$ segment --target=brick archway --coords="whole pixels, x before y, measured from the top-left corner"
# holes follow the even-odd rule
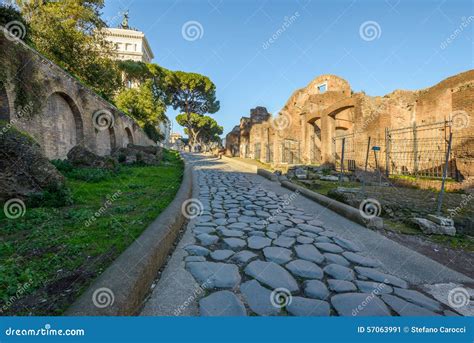
[[[347,116],[347,110],[358,106],[358,99],[351,97],[337,102],[321,111],[313,113],[308,113],[306,117],[306,121],[313,126],[316,122],[320,122],[320,127],[321,163],[334,163],[335,159],[335,147],[334,140],[336,136],[336,132],[339,130],[348,130],[352,128],[353,120]],[[341,112],[345,115],[340,116]]]
[[[41,145],[46,156],[51,159],[60,158],[65,158],[70,149],[76,145],[84,143],[84,136],[82,115],[75,101],[65,92],[57,91],[50,94],[47,98],[46,103],[43,109],[42,114],[38,119],[41,128],[38,134],[40,137]]]

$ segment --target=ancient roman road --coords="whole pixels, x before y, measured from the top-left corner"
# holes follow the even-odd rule
[[[450,308],[422,290],[421,285],[452,281],[461,282],[473,282],[469,278],[444,267],[385,238],[377,233],[350,222],[326,209],[254,174],[238,171],[229,162],[197,156],[188,156],[188,162],[193,164],[195,169],[193,199],[182,208],[193,218],[189,223],[182,239],[144,307],[142,315],[193,315],[214,316],[277,315],[312,316],[341,315],[345,316],[364,315],[380,316],[393,315],[456,315]]]

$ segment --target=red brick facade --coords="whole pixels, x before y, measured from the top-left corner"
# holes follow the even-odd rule
[[[397,90],[382,97],[372,97],[362,93],[353,93],[348,82],[334,75],[320,75],[305,87],[294,92],[278,115],[272,118],[262,106],[252,109],[249,117],[243,117],[240,122],[227,136],[226,143],[229,155],[258,159],[276,166],[298,164],[337,164],[341,159],[343,137],[345,142],[344,161],[351,160],[351,165],[362,168],[365,164],[369,136],[371,148],[378,145],[377,156],[371,149],[368,161],[369,168],[373,168],[377,162],[379,167],[402,173],[416,171],[426,173],[437,172],[442,166],[449,132],[453,132],[453,149],[451,158],[463,180],[474,177],[473,155],[474,95],[474,69],[443,80],[433,87],[417,91]],[[349,168],[345,162],[343,168]]]

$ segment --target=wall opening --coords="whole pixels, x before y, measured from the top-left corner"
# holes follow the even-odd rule
[[[11,118],[10,117],[10,108],[8,98],[4,84],[0,82],[0,120],[1,120],[9,122]]]
[[[76,145],[84,144],[84,137],[82,116],[76,104],[70,96],[62,92],[55,92],[49,96],[47,100],[41,116],[37,119],[40,123],[40,130],[36,133],[41,143],[42,148],[46,156],[51,159],[62,159],[66,157],[70,149]]]
[[[125,128],[126,135],[125,138],[125,142],[124,147],[128,146],[129,143],[134,144],[134,141],[132,133],[129,127]]]

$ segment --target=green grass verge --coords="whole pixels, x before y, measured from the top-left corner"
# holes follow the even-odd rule
[[[60,315],[102,271],[141,234],[144,230],[168,205],[174,198],[181,183],[183,172],[183,162],[176,153],[165,151],[163,164],[159,166],[125,166],[115,173],[103,173],[91,170],[92,180],[87,180],[85,171],[71,171],[66,174],[67,186],[71,193],[73,205],[56,208],[52,207],[27,208],[25,215],[17,219],[6,219],[2,210],[0,217],[0,314],[33,315]]]

